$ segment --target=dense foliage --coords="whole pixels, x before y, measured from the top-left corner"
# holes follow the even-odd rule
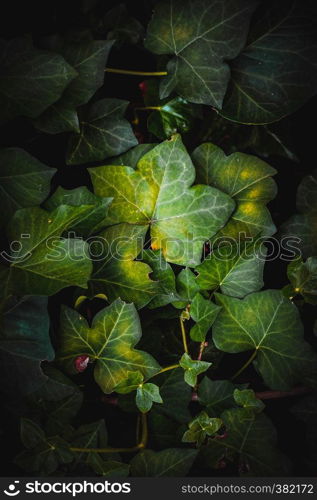
[[[160,0],[121,3],[86,0],[72,3],[69,16],[56,1],[39,13],[39,24],[25,23],[18,29],[9,15],[1,45],[0,102],[3,148],[0,152],[1,295],[0,352],[4,408],[2,444],[10,474],[135,476],[236,475],[273,476],[312,475],[316,466],[317,363],[315,322],[317,297],[317,176],[293,132],[304,129],[317,87],[316,7],[313,2],[238,0]]]

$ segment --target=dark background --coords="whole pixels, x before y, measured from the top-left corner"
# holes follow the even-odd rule
[[[299,159],[298,163],[279,157],[270,157],[268,161],[278,172],[275,178],[278,185],[278,197],[268,205],[277,228],[296,211],[296,190],[301,179],[316,167],[316,127],[315,123],[316,97],[287,119],[289,125],[291,149]],[[82,14],[80,1],[65,1],[20,2],[11,0],[3,7],[0,22],[0,29],[2,38],[8,38],[31,34],[36,45],[41,43],[41,37],[57,33],[63,34],[71,29],[79,29],[88,27],[88,17]],[[0,138],[3,147],[18,145],[43,162],[59,170],[52,184],[71,188],[90,183],[85,166],[68,167],[65,163],[65,153],[68,134],[50,135],[41,133],[34,128],[29,120],[17,119],[1,127]],[[287,398],[268,402],[266,411],[276,425],[279,435],[279,445],[295,462],[295,475],[306,476],[303,460],[306,454],[304,441],[305,429],[301,428],[288,410],[294,399]],[[90,384],[87,389],[86,400],[80,415],[80,422],[92,421],[106,416],[111,445],[111,434],[116,435],[116,445],[120,444],[117,439],[126,445],[134,434],[135,418],[106,403],[97,385]],[[120,48],[115,47],[111,52],[107,65],[112,67],[148,71],[156,70],[156,58],[140,46],[123,44]],[[104,88],[97,93],[98,97],[115,97],[129,100],[133,105],[142,103],[142,96],[138,85],[145,77],[117,75],[106,73]],[[12,459],[21,447],[17,433],[17,420],[5,409],[0,413],[4,432],[1,448],[5,453],[2,475],[18,475],[22,472],[12,464]],[[280,288],[287,284],[286,271],[286,263],[276,260],[267,264],[265,268],[265,288]],[[131,13],[146,26],[151,15],[152,1],[126,1]],[[307,304],[301,309],[307,338],[316,345],[316,339],[311,334],[315,316],[314,308]],[[146,122],[141,120],[141,124],[136,132],[144,142],[153,141],[153,137],[147,136]],[[227,366],[225,361],[220,367],[219,378],[226,377]],[[53,323],[57,313],[53,299],[50,305]],[[192,475],[210,475],[210,471],[193,470]],[[68,302],[67,292],[58,295],[58,301]],[[246,380],[251,380],[254,374],[251,367],[245,374]],[[109,9],[118,3],[114,1],[103,2]],[[194,135],[187,146],[196,147]],[[235,474],[234,470],[227,470],[223,473],[227,475]],[[85,374],[82,379],[83,383],[90,374]],[[260,384],[257,389],[262,389]]]

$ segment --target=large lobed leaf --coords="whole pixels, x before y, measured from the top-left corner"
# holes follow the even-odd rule
[[[252,350],[256,350],[256,356],[253,362],[256,369],[262,376],[266,385],[276,390],[289,390],[295,383],[307,380],[313,373],[316,377],[316,356],[309,345],[303,338],[303,327],[296,306],[278,290],[267,290],[262,292],[253,293],[241,300],[223,295],[217,294],[217,301],[222,308],[213,326],[213,339],[217,348],[226,352],[235,353]]]
[[[217,189],[207,186],[197,185],[190,188],[195,178],[195,170],[188,154],[182,143],[180,136],[174,135],[171,139],[160,144],[141,157],[135,170],[126,166],[107,166],[92,168],[90,172],[95,192],[99,196],[114,197],[108,219],[108,224],[116,224],[124,222],[132,224],[142,224],[151,228],[151,239],[152,249],[162,249],[163,254],[166,261],[184,265],[193,266],[200,263],[202,249],[204,241],[216,233],[226,222],[233,209],[234,204],[230,197]]]
[[[101,310],[94,318],[91,327],[81,315],[72,309],[64,307],[61,314],[61,346],[58,355],[61,361],[73,371],[73,364],[76,358],[81,355],[87,355],[96,362],[94,373],[96,381],[105,393],[111,393],[117,385],[127,377],[128,372],[139,371],[146,377],[150,377],[159,371],[160,367],[153,357],[142,351],[134,349],[135,344],[141,339],[141,328],[137,312],[133,304],[127,304],[118,299],[108,307]]]

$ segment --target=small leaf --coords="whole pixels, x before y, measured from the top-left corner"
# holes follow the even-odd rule
[[[92,104],[83,116],[83,120],[80,121],[80,133],[71,135],[69,140],[66,161],[67,165],[74,165],[103,160],[108,157],[121,154],[137,144],[137,141],[129,123],[124,117],[128,102],[120,99],[103,99]]]
[[[130,15],[125,4],[121,3],[116,5],[111,9],[106,12],[100,23],[100,28],[97,30],[103,33],[107,31],[107,40],[115,40],[118,44],[124,42],[132,44],[137,44],[144,34],[144,29],[141,23],[134,17]]]
[[[218,418],[210,418],[206,412],[201,412],[198,416],[193,419],[189,424],[189,428],[184,434],[182,438],[182,442],[195,442],[200,447],[205,440],[207,436],[214,436],[217,432],[222,426],[222,420]]]
[[[256,413],[260,412],[264,409],[265,405],[264,404],[261,400],[257,399],[253,390],[245,389],[241,390],[237,389],[235,389],[233,393],[233,396],[236,403],[244,408],[250,409],[256,412]]]
[[[197,323],[190,329],[190,336],[192,340],[199,342],[203,342],[205,339],[208,332],[215,320],[221,308],[209,300],[204,299],[198,292],[194,298],[191,304],[190,309],[190,317]]]
[[[118,299],[109,306],[99,311],[93,319],[91,328],[83,317],[72,309],[64,307],[61,316],[61,345],[58,358],[70,370],[73,361],[77,356],[85,354],[96,360],[94,375],[96,381],[105,393],[111,393],[127,376],[128,372],[139,371],[146,377],[150,377],[159,371],[159,365],[150,355],[142,351],[134,349],[134,345],[141,339],[141,328],[137,312],[133,304],[127,304]]]
[[[164,403],[160,395],[159,389],[157,385],[150,383],[146,383],[141,385],[137,388],[136,399],[136,404],[138,408],[142,413],[146,413],[151,409],[154,402],[159,403]]]
[[[306,302],[314,305],[317,304],[317,257],[309,257],[305,262],[300,258],[295,259],[288,265],[287,272],[288,277],[293,287],[293,294],[301,294]]]
[[[17,209],[35,206],[41,204],[49,194],[51,180],[56,171],[56,169],[47,166],[43,164],[23,150],[18,148],[7,148],[0,151],[0,162],[1,166],[0,177],[1,208],[0,215],[0,219],[1,225],[5,223],[10,219]]]
[[[228,380],[212,380],[205,376],[199,385],[198,390],[198,394],[199,402],[208,409],[209,414],[217,416],[221,414],[223,410],[232,408],[235,402],[233,397],[233,393],[235,388],[234,384]]]
[[[141,372],[137,371],[133,372],[128,372],[126,378],[115,387],[115,391],[121,394],[126,394],[131,392],[137,389],[142,383],[144,379],[144,378]]]
[[[198,375],[206,371],[210,367],[212,363],[206,362],[204,361],[192,360],[190,356],[186,353],[184,353],[180,361],[180,365],[184,370],[184,379],[187,384],[193,387],[195,387],[197,380]]]
[[[185,477],[192,465],[197,455],[198,451],[193,449],[184,449],[170,448],[159,452],[155,452],[151,450],[146,450],[142,451],[133,458],[131,462],[131,477]]]

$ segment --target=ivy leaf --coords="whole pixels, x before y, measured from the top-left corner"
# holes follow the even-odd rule
[[[147,124],[148,126],[148,130],[158,138],[163,140],[170,137],[174,134],[178,132],[183,134],[189,131],[194,125],[196,120],[202,117],[201,108],[192,104],[179,96],[160,105],[157,110],[154,111],[149,115]]]
[[[261,124],[276,121],[295,111],[316,93],[317,77],[317,70],[315,28],[314,18],[315,8],[308,2],[304,4],[296,0],[287,0],[286,2],[265,4],[256,15],[250,30],[247,43],[243,51],[231,64],[231,79],[221,112],[223,116],[232,120],[249,124]]]
[[[197,283],[196,276],[191,269],[188,268],[181,270],[177,276],[176,281],[177,290],[180,296],[184,299],[187,304],[191,302],[199,291],[200,291],[200,287]]]
[[[167,69],[168,75],[163,78],[160,89],[160,95],[162,99],[168,96],[172,91],[176,91],[181,97],[195,103],[206,104],[221,108],[230,74],[230,70],[227,61],[236,57],[245,44],[250,17],[257,3],[243,0],[227,1],[220,9],[217,1],[199,0],[194,3],[189,0],[170,0],[156,5],[153,17],[148,26],[145,47],[156,54],[166,54],[175,56],[168,62]]]
[[[73,230],[82,235],[87,237],[98,232],[106,226],[105,217],[106,215],[112,200],[111,198],[102,198],[98,197],[89,191],[87,187],[83,186],[70,190],[64,189],[60,185],[50,198],[46,202],[44,206],[47,210],[52,211],[62,205],[78,206],[79,207],[83,205],[91,205],[91,210],[71,227]]]
[[[49,194],[51,180],[56,171],[56,169],[47,166],[43,164],[23,150],[18,148],[8,148],[0,151],[0,162],[1,166],[0,177],[1,207],[0,221],[2,225],[8,221],[17,209],[35,206],[41,204]]]
[[[212,363],[206,362],[204,361],[192,360],[190,356],[186,353],[184,353],[181,359],[179,364],[184,370],[184,379],[187,384],[193,387],[196,387],[197,379],[198,375],[206,371],[210,367]]]
[[[109,53],[113,43],[109,41],[94,40],[77,43],[67,43],[60,49],[62,54],[65,59],[77,72],[77,77],[69,84],[62,97],[40,116],[35,123],[36,127],[45,132],[53,134],[68,131],[80,132],[78,117],[76,112],[76,108],[87,103],[99,88],[103,85],[104,77],[104,70]]]
[[[293,216],[280,227],[280,237],[283,242],[284,237],[286,241],[290,239],[291,243],[296,243],[291,247],[297,254],[301,252],[302,256],[307,258],[317,254],[317,240],[316,236],[317,232],[317,225],[316,221],[317,205],[316,201],[317,197],[317,171],[314,171],[311,175],[305,176],[298,187],[296,203],[297,208],[300,213]]]
[[[139,160],[136,171],[129,167],[105,166],[89,169],[96,194],[100,196],[113,197],[112,205],[108,220],[110,224],[116,224],[121,222],[136,223],[151,227],[151,234],[152,250],[162,249],[163,254],[166,261],[183,265],[193,266],[200,263],[203,243],[224,225],[233,209],[233,202],[230,197],[214,188],[199,185],[190,187],[194,180],[195,172],[193,165],[179,135],[176,135],[152,149]]]
[[[141,339],[141,328],[137,312],[133,304],[127,304],[118,299],[109,306],[103,309],[94,317],[91,328],[83,317],[78,313],[70,308],[64,307],[61,314],[61,344],[59,355],[60,361],[66,363],[69,370],[71,366],[68,361],[72,363],[77,356],[86,354],[96,361],[94,373],[95,379],[105,393],[111,393],[119,383],[127,377],[128,372],[140,371],[147,379],[158,372],[160,368],[157,362],[148,354],[142,351],[136,350],[132,347]]]
[[[190,336],[192,340],[199,342],[203,342],[205,339],[208,332],[215,320],[221,308],[209,300],[203,298],[201,294],[197,293],[194,298],[191,304],[190,309],[190,317],[197,323],[190,329]]]
[[[226,295],[242,298],[248,294],[260,290],[263,286],[263,271],[267,250],[265,246],[258,241],[253,241],[249,243],[243,242],[239,245],[233,244],[222,245],[207,256],[203,263],[195,268],[198,273],[197,282],[201,290],[213,290],[220,288],[221,292]]]
[[[108,228],[100,234],[97,241],[92,243],[91,247],[91,251],[94,262],[94,270],[89,284],[93,294],[104,293],[111,302],[119,297],[126,301],[133,302],[139,308],[144,307],[159,291],[159,286],[157,282],[151,280],[149,276],[151,269],[147,264],[135,260],[142,250],[146,233],[146,227],[127,224],[119,224]]]
[[[128,105],[128,101],[117,99],[104,99],[95,102],[86,110],[80,123],[80,134],[71,134],[69,139],[66,159],[66,163],[70,165],[82,164],[94,161],[101,161],[108,157],[118,155],[126,151],[137,144],[137,140],[134,135],[131,127],[129,123],[124,117],[125,112]]]
[[[128,165],[135,170],[139,161],[143,156],[156,146],[156,144],[143,144],[139,144],[133,147],[126,152],[120,155],[115,157],[109,158],[108,163],[110,165],[121,165],[123,166]]]
[[[192,465],[197,455],[198,451],[193,449],[184,449],[170,448],[159,452],[155,452],[151,450],[144,450],[137,454],[130,462],[131,468],[131,477],[185,477]]]
[[[24,469],[29,472],[40,472],[44,477],[54,473],[60,464],[67,464],[73,461],[74,455],[69,449],[68,443],[58,436],[47,437],[40,427],[35,423],[27,419],[21,419],[21,439],[23,443],[28,449],[19,454],[15,459],[15,463]]]
[[[292,292],[295,294],[301,294],[306,302],[314,305],[317,304],[317,257],[309,257],[304,263],[300,256],[291,262],[288,266],[287,271],[288,278],[291,283],[293,288]]]
[[[103,419],[87,424],[81,425],[75,432],[72,437],[71,446],[75,448],[102,448],[107,446],[108,438],[107,430],[105,425],[105,421]],[[84,462],[88,461],[89,462],[87,453],[83,452],[76,452],[76,462],[84,461]]]
[[[27,358],[29,360],[41,361],[45,360],[52,361],[54,358],[54,351],[50,341],[49,332],[49,318],[47,308],[47,297],[38,297],[26,296],[16,302],[3,314],[1,324],[0,347],[3,350],[19,357]]]
[[[273,389],[288,390],[297,382],[302,381],[316,371],[316,357],[308,344],[303,340],[303,327],[296,307],[279,290],[268,290],[251,294],[242,300],[217,294],[217,301],[223,308],[220,312],[213,326],[213,339],[217,348],[225,352],[236,353],[255,349],[256,357],[253,362],[256,369],[262,376],[266,385]]]
[[[226,428],[227,434],[223,439],[212,440],[209,446],[204,446],[201,450],[201,457],[205,464],[217,469],[218,462],[223,459],[233,461],[238,455],[239,463],[239,471],[241,476],[246,469],[249,475],[257,477],[262,476],[270,477],[273,476],[288,476],[290,469],[290,465],[288,459],[280,452],[275,447],[277,439],[276,431],[271,421],[263,414],[255,414],[243,408],[227,410],[221,414],[221,418]]]
[[[182,438],[182,442],[192,443],[193,442],[197,443],[197,446],[201,446],[205,440],[207,436],[214,436],[217,432],[222,426],[222,420],[218,418],[210,418],[206,412],[201,412],[198,416],[193,419],[189,424],[189,428],[184,434]]]
[[[263,402],[259,399],[257,399],[253,390],[246,389],[238,390],[240,389],[235,389],[233,393],[233,396],[236,403],[240,406],[244,408],[249,409],[257,413],[261,412],[264,408],[265,406]]]
[[[67,86],[77,75],[76,71],[69,65],[61,55],[48,51],[39,50],[33,47],[30,40],[26,38],[20,38],[7,41],[3,40],[0,42],[1,48],[0,97],[0,106],[1,110],[0,121],[3,122],[20,115],[32,118],[36,118],[52,104],[59,99]]]
[[[233,393],[235,388],[234,384],[228,380],[212,380],[205,376],[199,385],[198,389],[198,393],[199,401],[202,405],[206,407],[210,415],[220,415],[223,410],[232,408],[235,402],[233,397]]]
[[[198,181],[214,186],[231,196],[237,203],[236,209],[231,218],[223,230],[219,232],[217,236],[227,236],[238,239],[239,234],[244,233],[248,236],[271,236],[276,230],[271,218],[270,214],[265,205],[276,196],[277,186],[271,177],[277,171],[263,161],[256,157],[242,153],[234,153],[228,156],[219,148],[211,143],[205,143],[195,149],[192,157],[197,170]]]
[[[159,403],[164,403],[160,395],[159,387],[152,383],[139,384],[141,385],[137,388],[136,399],[136,404],[138,408],[142,413],[146,413],[151,409],[154,402]]]
[[[18,210],[13,217],[8,228],[8,236],[12,246],[18,250],[12,250],[11,254],[2,255],[12,264],[8,270],[8,290],[21,295],[33,294],[38,295],[52,295],[64,287],[76,285],[83,288],[87,288],[87,284],[91,271],[92,266],[88,254],[87,244],[80,239],[61,238],[61,234],[82,216],[89,212],[90,206],[73,207],[62,205],[50,213],[38,207]]]

